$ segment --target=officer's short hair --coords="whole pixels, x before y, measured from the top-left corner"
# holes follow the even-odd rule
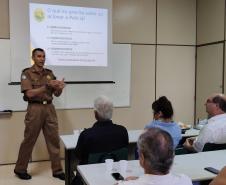
[[[32,50],[32,57],[34,57],[36,52],[38,51],[43,52],[45,52],[44,49],[40,48],[36,48]]]
[[[173,142],[172,138],[169,134],[169,133],[161,129],[157,128],[150,128],[139,137],[137,145],[138,145],[138,150],[139,154],[143,154],[146,166],[145,165],[146,170],[153,172],[153,174],[166,174],[168,173],[173,162],[174,156]]]
[[[96,98],[94,102],[94,108],[97,113],[102,119],[107,120],[111,119],[112,118],[113,108],[113,104],[111,100],[105,96],[101,96],[97,98]]]

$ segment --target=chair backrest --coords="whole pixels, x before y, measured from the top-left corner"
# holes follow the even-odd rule
[[[107,152],[93,153],[89,154],[88,159],[88,164],[99,163],[105,162],[105,159],[113,159],[115,161],[123,160],[127,160],[128,158],[128,148],[126,147],[121,148],[116,150],[110,151],[112,152]]]
[[[221,150],[226,149],[226,143],[220,144],[211,143],[207,143],[204,145],[203,152],[208,151]]]
[[[183,154],[195,153],[191,151],[190,151],[183,147],[177,147],[175,150],[175,155],[185,155]]]

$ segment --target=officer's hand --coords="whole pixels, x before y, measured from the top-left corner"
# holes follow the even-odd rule
[[[61,90],[65,87],[64,78],[60,81],[61,80],[53,80],[49,81],[48,85],[54,89],[55,90]]]
[[[58,80],[50,80],[47,85],[52,88],[55,89],[58,85]]]
[[[59,89],[61,89],[62,90],[65,86],[64,78],[63,77],[61,81],[57,81],[60,83],[58,83]]]

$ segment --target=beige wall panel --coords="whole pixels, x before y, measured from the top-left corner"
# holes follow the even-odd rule
[[[17,159],[17,156],[19,151],[19,147],[22,140],[23,139],[24,123],[23,124],[25,114],[23,113],[25,112],[21,112],[19,113],[13,113],[11,117],[2,117],[1,115],[0,122],[0,141],[1,139],[0,146],[0,151],[1,149],[0,156],[0,164],[14,163]]]
[[[18,155],[20,145],[23,139],[24,129],[25,128],[24,123],[25,112],[14,112],[11,117],[0,118],[0,141],[1,139],[0,146],[1,151],[0,158],[0,164],[15,163]],[[57,110],[57,112],[59,123],[59,132],[62,136],[62,134],[72,134],[74,129],[81,128],[87,128],[91,126],[94,122],[93,109],[78,109],[76,110]],[[43,134],[40,135],[34,148],[32,155],[32,160],[34,161],[41,160],[45,160],[49,159],[49,158]],[[64,150],[62,142],[61,145],[61,156],[64,157]]]
[[[195,45],[196,43],[196,0],[158,0],[157,3],[157,42],[159,44],[176,44],[191,45]]]
[[[117,123],[121,123],[129,129],[140,129],[144,128],[144,125],[152,119],[152,114],[151,105],[154,100],[155,94],[154,89],[155,91],[155,47],[148,45],[132,45],[132,60],[131,83],[131,104],[129,108],[116,108],[113,115],[113,120]]]
[[[156,47],[148,45],[150,46],[145,45],[145,46],[138,45],[136,46],[132,46],[132,66],[131,89],[131,112],[131,122],[127,124],[131,124],[132,128],[143,128],[145,124],[151,120],[152,118],[152,112],[151,105],[154,100],[155,94],[155,48]]]
[[[18,114],[17,119],[12,119],[14,115],[14,113],[12,117],[4,117],[0,116],[0,152],[0,164],[5,163],[10,163],[15,161],[16,160],[19,148],[19,145],[23,137],[23,134],[20,134],[23,132],[24,126],[23,121],[24,117],[23,115],[25,114]],[[0,84],[2,94],[6,96],[10,96],[11,99],[14,99],[14,94],[7,91],[8,89],[6,83],[9,82],[9,72],[10,66],[9,68],[10,60],[10,43],[8,39],[1,39],[0,42],[0,59],[1,57],[0,64],[1,65],[0,72],[1,75]],[[5,109],[7,109],[7,105],[6,103],[1,101],[0,104],[0,110]],[[8,74],[4,72],[8,70]]]
[[[168,97],[171,101],[174,108],[174,115],[175,121],[180,121],[191,124],[194,120],[194,95],[195,91],[194,86],[195,88],[195,47],[179,46],[158,46],[157,53],[157,66],[156,89],[156,97],[162,96],[164,95]]]
[[[0,3],[0,38],[9,38],[9,0],[1,0]]]
[[[223,73],[224,77],[224,88],[223,91],[225,95],[226,93],[226,66],[224,62],[224,75]],[[224,53],[225,51],[224,55],[225,53],[225,59],[226,57],[226,47]],[[226,42],[225,43],[226,45]]]
[[[224,17],[225,1],[223,0],[197,0],[197,44],[201,44],[211,42],[222,40],[224,40]]]
[[[156,1],[154,0],[113,0],[113,23],[112,21],[113,27],[113,42],[120,43],[137,43],[154,44],[155,42],[156,8]]]
[[[221,93],[222,91],[223,69],[223,44],[215,44],[217,45],[212,45],[200,47],[197,48],[197,65],[196,86],[196,119],[203,119],[207,117],[204,104],[206,100],[206,98],[212,94],[213,93]]]

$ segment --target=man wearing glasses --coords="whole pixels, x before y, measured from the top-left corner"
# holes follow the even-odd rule
[[[208,98],[205,104],[206,108],[206,111],[208,115],[208,121],[206,125],[200,130],[200,132],[199,136],[190,138],[187,138],[184,144],[184,147],[190,151],[199,152],[203,150],[205,144],[208,143],[212,143],[219,144],[226,143],[226,96],[222,94],[214,94]]]

